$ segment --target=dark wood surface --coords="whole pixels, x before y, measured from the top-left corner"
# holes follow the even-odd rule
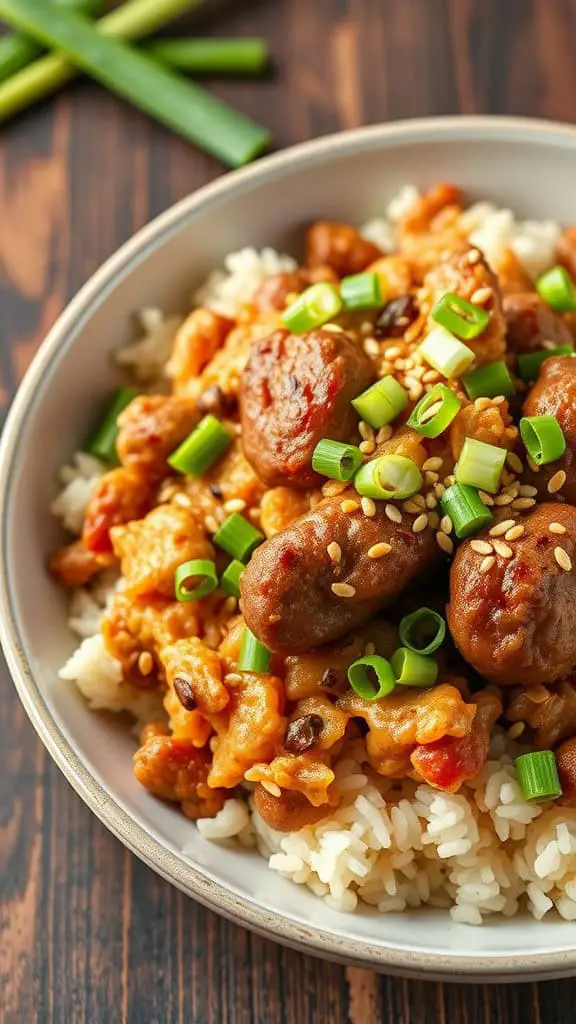
[[[0,1020],[5,1023],[157,1024],[434,1024],[567,1024],[575,1019],[576,981],[492,988],[402,981],[329,964],[284,949],[229,924],[185,898],[127,853],[77,798],[38,741],[3,668],[0,678]],[[278,61],[278,75],[265,83],[218,84],[219,93],[271,127],[278,147],[342,128],[388,119],[458,112],[527,114],[576,121],[576,0],[221,0],[190,22],[206,33],[265,35]],[[0,398],[6,407],[35,349],[69,298],[115,248],[160,210],[221,173],[221,167],[91,84],[81,82],[3,129],[0,135]]]

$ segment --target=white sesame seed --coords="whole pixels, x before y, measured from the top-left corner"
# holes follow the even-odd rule
[[[519,474],[523,472],[524,466],[520,458],[513,452],[509,451],[507,457],[507,462],[510,467],[514,471]]]
[[[527,461],[530,469],[535,473],[541,472],[540,471],[541,467],[536,464],[529,454],[527,457]]]
[[[214,516],[207,515],[204,519],[204,525],[206,529],[209,533],[214,534],[218,531],[219,527],[218,523],[214,517]]]
[[[368,337],[364,341],[363,346],[365,353],[369,356],[376,359],[379,355],[379,346],[377,341],[373,338]]]
[[[426,513],[422,513],[415,519],[412,525],[412,530],[415,534],[421,532],[427,528],[428,524],[428,517]]]
[[[534,498],[527,498],[521,497],[515,499],[512,504],[512,508],[520,510],[527,510],[535,506],[536,502]]]
[[[353,499],[346,499],[340,503],[341,510],[345,513],[352,513],[358,510],[360,506],[358,502]]]
[[[439,479],[439,475],[437,472],[426,470],[425,473],[425,482],[429,484],[435,484]]]
[[[447,535],[451,533],[453,528],[453,524],[451,519],[448,515],[444,515],[440,522],[440,530]]]
[[[516,524],[514,519],[506,519],[492,527],[489,532],[490,536],[494,537],[498,537],[504,535],[509,529],[513,528]]]
[[[494,566],[496,562],[496,558],[492,555],[484,558],[479,567],[479,571],[484,574],[490,571]]]
[[[479,539],[475,539],[470,542],[470,546],[472,550],[479,554],[484,555],[490,555],[494,552],[492,546],[489,542]]]
[[[423,471],[436,471],[440,469],[443,461],[441,457],[435,456],[427,459],[424,463],[422,467]]]
[[[375,654],[376,648],[374,642],[369,642],[365,645],[364,652],[364,656],[370,656]]]
[[[392,522],[399,523],[402,521],[402,515],[400,509],[388,502],[385,507],[385,514]]]
[[[375,503],[371,498],[364,496],[361,500],[361,504],[362,510],[365,516],[370,518],[375,516],[377,511]]]
[[[281,797],[282,793],[280,786],[276,783],[265,780],[262,780],[261,783],[262,787],[271,795],[277,798]]]
[[[447,488],[453,486],[456,482],[454,474],[450,474],[445,477],[443,482],[444,484]]]
[[[521,497],[535,497],[538,492],[536,487],[529,485],[521,485],[519,493]]]
[[[344,481],[329,480],[323,485],[322,490],[323,495],[327,497],[334,497],[342,493],[348,487],[348,483]]]
[[[499,395],[491,399],[493,405],[499,405],[503,404],[506,400],[505,396],[503,395]]]
[[[542,343],[542,348],[546,349],[547,350],[552,351],[557,347],[557,343],[555,341],[551,340],[544,340]]]
[[[399,346],[395,344],[390,346],[385,349],[386,358],[393,360],[397,358],[402,356],[404,352],[404,346]]]
[[[437,499],[431,491],[425,496],[425,502],[428,509],[432,509],[436,508],[437,504]]]
[[[238,604],[238,600],[235,596],[231,595],[226,598],[223,607],[226,612],[231,613],[235,612]]]
[[[328,544],[327,548],[327,552],[330,558],[333,562],[340,563],[342,555],[341,547],[337,542],[333,541]]]
[[[376,447],[376,442],[373,440],[366,440],[360,442],[359,447],[360,451],[364,454],[370,455],[375,451]]]
[[[390,544],[383,542],[381,542],[374,545],[369,548],[367,553],[369,558],[373,559],[377,559],[389,554],[392,549]]]
[[[230,513],[239,512],[243,511],[246,507],[246,501],[237,497],[236,499],[231,499],[225,502],[223,507],[226,513]]]
[[[440,499],[447,489],[444,484],[439,482],[434,485],[434,494]]]
[[[411,500],[408,500],[403,503],[402,507],[404,511],[411,514],[415,514],[420,513],[421,507]]]
[[[481,287],[475,291],[471,296],[470,301],[476,304],[482,305],[488,301],[492,296],[492,289],[488,287]]]
[[[478,411],[483,411],[491,406],[491,400],[484,396],[476,399],[474,403],[474,408]]]
[[[425,500],[423,495],[419,493],[413,495],[411,500],[421,509],[424,510],[426,507]]]
[[[478,491],[481,500],[486,507],[492,507],[494,504],[494,498],[486,492],[482,491]]]
[[[513,555],[513,550],[506,544],[500,540],[494,540],[494,549],[498,555],[505,559],[510,559]]]
[[[470,249],[467,254],[466,259],[469,265],[474,265],[478,263],[481,259],[481,253],[476,249]]]
[[[419,320],[416,320],[405,332],[405,341],[409,343],[416,339],[420,332],[421,328],[421,324]]]
[[[494,498],[494,504],[497,506],[505,506],[511,504],[514,500],[513,495],[505,493],[498,495]]]
[[[454,547],[453,543],[450,537],[443,531],[436,532],[436,540],[439,546],[444,552],[448,554],[452,554]]]
[[[436,383],[441,379],[441,375],[436,371],[431,369],[427,371],[423,374],[422,381],[426,384],[432,384]]]
[[[360,420],[358,427],[361,437],[366,441],[374,441],[374,432],[372,427],[364,421]]]
[[[520,485],[518,481],[514,481],[513,483],[509,483],[502,489],[502,493],[508,494],[515,498],[518,496],[520,489]]]
[[[566,533],[566,527],[558,522],[551,522],[548,528],[550,532],[554,534],[561,535]]]
[[[331,585],[331,589],[335,596],[339,597],[348,598],[355,596],[356,591],[353,586],[345,583],[334,583]]]
[[[343,333],[343,328],[339,325],[332,323],[327,323],[322,325],[322,329],[329,332],[336,333]]]
[[[427,423],[430,420],[437,414],[442,407],[443,402],[439,401],[435,402],[430,406],[420,415],[420,423],[423,424]]]
[[[509,739],[514,740],[518,738],[524,731],[526,727],[526,723],[522,721],[515,722],[508,730],[506,734]]]
[[[549,493],[555,493],[561,489],[564,485],[566,481],[566,473],[562,470],[558,470],[552,477],[548,483],[548,488]]]
[[[154,665],[152,654],[146,650],[140,653],[138,660],[138,669],[143,676],[148,676],[152,672]]]
[[[557,546],[554,550],[555,559],[558,565],[565,571],[569,572],[572,568],[572,563],[570,557],[563,547]]]
[[[428,521],[429,525],[432,530],[438,530],[440,525],[440,517],[435,510],[428,511]]]
[[[166,500],[171,500],[175,504],[184,508],[190,508],[192,505],[192,500],[189,495],[182,492],[176,492],[172,497]]]
[[[232,685],[242,682],[242,675],[238,673],[232,673],[227,673],[224,677],[224,683]]]
[[[393,433],[393,428],[389,425],[385,425],[379,429],[376,439],[378,444],[380,444],[390,439]]]
[[[517,524],[505,533],[505,540],[509,541],[513,541],[519,539],[523,535],[525,531],[525,527],[521,524]]]

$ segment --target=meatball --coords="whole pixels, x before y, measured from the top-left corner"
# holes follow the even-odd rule
[[[242,378],[241,393],[241,413],[244,451],[259,477],[270,486],[285,484],[298,488],[308,488],[322,479],[311,468],[313,449],[322,437],[345,442],[355,437],[358,419],[350,401],[370,384],[374,376],[372,364],[361,348],[344,333],[322,329],[298,336],[281,329],[254,344]]]
[[[539,377],[529,394],[524,404],[523,411],[524,416],[555,415],[564,434],[566,445],[566,450],[561,458],[540,468],[537,472],[528,473],[529,482],[537,487],[540,497],[576,504],[576,358],[569,356],[548,358],[542,365]],[[548,487],[550,481],[561,470],[567,475],[563,485],[551,495]]]
[[[154,478],[162,478],[172,472],[167,460],[192,430],[199,418],[195,403],[187,397],[155,395],[141,395],[134,399],[118,417],[117,451],[121,462]]]
[[[307,232],[306,243],[307,264],[311,268],[328,265],[339,277],[355,274],[365,270],[368,265],[383,255],[376,245],[364,238],[356,228],[341,222],[324,220],[313,223]]]
[[[504,295],[503,306],[506,323],[506,336],[508,347],[515,354],[532,352],[543,348],[543,342],[550,341],[558,345],[571,343],[572,337],[568,328],[562,319],[533,291]]]
[[[400,523],[391,522],[380,503],[374,517],[367,517],[360,511],[342,511],[342,500],[351,497],[350,493],[324,502],[259,547],[252,557],[240,580],[244,616],[249,627],[267,647],[275,651],[297,653],[341,637],[366,620],[379,608],[391,603],[402,589],[441,555],[431,528],[414,534],[411,518],[404,512]],[[369,550],[380,544],[390,545],[391,550],[380,557],[370,557]],[[327,549],[335,543],[341,552],[340,561],[332,561]]]
[[[451,569],[448,621],[453,638],[464,658],[485,678],[503,685],[516,683],[525,686],[554,682],[570,674],[576,663],[576,572],[571,567],[571,559],[576,563],[576,509],[570,506],[548,503],[537,506],[521,521],[525,531],[520,538],[510,543],[514,555],[506,557],[494,550],[495,564],[485,572],[485,556],[474,549],[474,540],[464,542],[458,550]],[[488,531],[476,539],[492,540]]]
[[[261,785],[257,784],[254,791],[254,798],[256,809],[269,827],[279,832],[295,832],[315,823],[330,812],[330,808],[325,805],[315,806],[300,792],[288,790],[282,791],[280,796],[273,795]]]

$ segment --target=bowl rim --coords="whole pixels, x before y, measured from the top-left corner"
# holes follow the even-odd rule
[[[19,633],[11,580],[4,571],[0,575],[0,639],[19,697],[38,735],[73,788],[92,811],[119,840],[154,871],[205,906],[237,924],[303,952],[349,964],[407,976],[458,980],[506,981],[566,977],[576,974],[576,949],[519,955],[464,955],[456,960],[448,954],[416,952],[377,946],[368,941],[340,937],[295,922],[234,895],[221,883],[206,877],[202,868],[180,858],[140,825],[93,776],[71,746],[44,699],[28,663]],[[267,179],[326,157],[416,142],[460,140],[558,143],[576,151],[576,126],[537,119],[494,116],[453,116],[392,122],[339,132],[293,146],[244,168],[225,175],[193,192],[147,224],[110,256],[69,303],[45,338],[27,371],[8,414],[0,443],[0,478],[4,484],[0,498],[0,560],[6,565],[10,480],[15,464],[19,437],[32,411],[46,371],[56,354],[65,349],[73,327],[97,306],[120,272],[125,273],[132,262],[155,249],[189,217],[197,211]]]

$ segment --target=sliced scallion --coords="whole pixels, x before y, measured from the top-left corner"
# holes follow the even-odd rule
[[[504,361],[497,361],[488,365],[476,368],[463,376],[462,382],[471,401],[481,397],[493,398],[501,395],[512,396],[515,392],[514,382]]]
[[[576,284],[564,266],[557,265],[539,277],[536,283],[537,290],[541,298],[555,311],[561,313],[576,311]]]
[[[556,417],[551,415],[520,418],[519,426],[521,437],[529,456],[538,465],[545,465],[555,461],[563,455],[566,449],[566,440]]]
[[[368,655],[355,661],[348,669],[348,680],[352,689],[366,701],[376,701],[391,694],[395,686],[394,674],[390,662],[378,655]]]
[[[417,404],[414,408],[406,424],[420,434],[429,438],[436,438],[449,426],[460,410],[461,404],[458,398],[450,388],[440,383],[431,388]]]
[[[477,533],[491,524],[493,520],[492,514],[482,501],[476,488],[459,484],[455,484],[444,492],[441,498],[441,505],[443,513],[449,517],[452,522],[456,536],[460,539],[465,538]]]
[[[240,578],[246,566],[238,559],[233,559],[225,569],[220,578],[219,586],[226,594],[237,598],[240,597]]]
[[[364,421],[374,428],[378,429],[394,420],[406,407],[410,398],[402,386],[393,376],[389,375],[382,378],[352,401],[353,406]]]
[[[261,643],[246,626],[242,635],[241,644],[237,667],[239,671],[263,674],[267,674],[270,667],[271,653],[265,645]]]
[[[217,418],[208,414],[197,425],[188,437],[168,459],[170,466],[181,473],[196,478],[201,477],[206,471],[224,452],[229,446],[233,437]]]
[[[333,319],[342,309],[342,301],[339,291],[334,285],[324,282],[320,282],[310,286],[283,312],[282,319],[284,324],[293,334],[302,334],[319,327]]]
[[[349,481],[354,475],[362,464],[362,453],[357,446],[346,444],[328,439],[322,439],[316,446],[312,455],[312,467],[314,471],[331,479],[342,481]]]
[[[462,450],[454,471],[456,481],[461,484],[468,485],[492,494],[497,493],[503,468],[507,457],[507,450],[466,436]]]
[[[174,580],[176,599],[181,602],[197,600],[209,594],[216,589],[218,582],[216,567],[213,561],[204,559],[195,559],[183,563],[176,569]]]
[[[424,360],[446,378],[457,378],[466,371],[474,360],[475,356],[474,352],[450,332],[443,327],[439,325],[433,329],[419,346],[419,351]]]
[[[405,499],[419,491],[422,485],[422,475],[416,463],[408,457],[394,454],[381,456],[366,463],[361,467],[354,478],[354,487],[360,495],[377,499]]]
[[[567,343],[552,349],[544,349],[540,351],[520,354],[518,357],[518,369],[519,375],[523,380],[534,381],[538,378],[542,364],[549,358],[567,355],[573,355],[574,349],[572,344]]]
[[[424,688],[434,685],[438,676],[438,664],[433,658],[425,656],[408,648],[398,648],[390,660],[396,683],[400,685],[420,687]]]
[[[365,272],[345,277],[341,280],[340,289],[342,300],[345,308],[352,311],[357,310],[379,308],[383,302],[380,278],[376,273]]]
[[[262,533],[239,513],[233,513],[223,522],[213,538],[214,543],[240,562],[246,562],[254,549],[265,539]]]
[[[443,644],[446,634],[446,622],[440,614],[427,607],[423,607],[403,617],[399,626],[399,634],[403,647],[425,656],[433,654]]]
[[[431,318],[442,327],[463,340],[470,340],[475,338],[485,330],[490,318],[489,313],[481,307],[472,303],[454,293],[446,293],[435,305],[431,313]]]
[[[138,394],[135,388],[123,387],[116,392],[107,412],[93,439],[86,449],[93,455],[109,463],[117,463],[116,443],[118,434],[117,418],[120,414],[133,400]]]
[[[524,797],[527,801],[544,801],[554,799],[562,795],[562,789],[559,778],[554,753],[548,750],[530,752],[516,757],[515,764],[518,781]]]

